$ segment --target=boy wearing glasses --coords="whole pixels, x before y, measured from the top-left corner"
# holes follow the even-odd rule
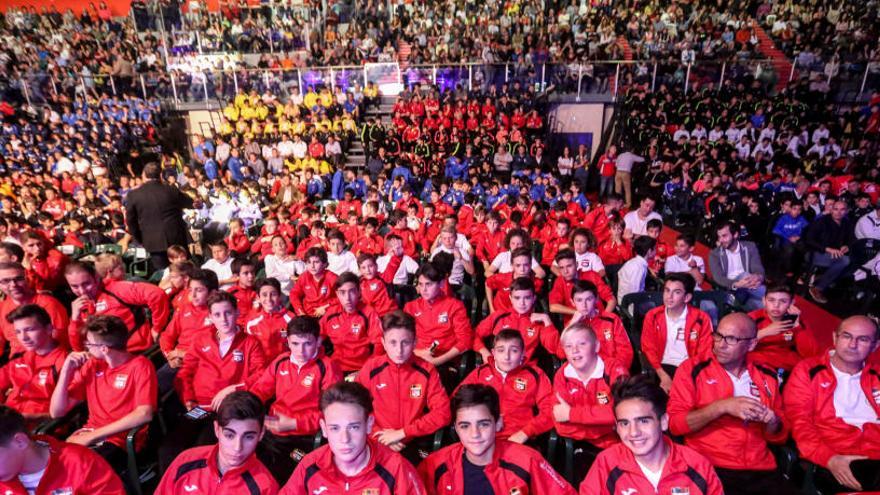
[[[880,490],[880,394],[880,368],[865,361],[878,348],[878,328],[876,322],[865,316],[853,316],[841,322],[833,337],[833,353],[825,353],[803,360],[794,368],[784,394],[786,413],[792,426],[792,434],[802,457],[818,465],[815,480],[817,487],[824,493]]]
[[[670,432],[674,435],[684,436],[686,444],[707,457],[715,467],[727,495],[763,494],[782,495],[799,493],[779,472],[773,455],[768,448],[768,442],[781,443],[786,440],[788,432],[783,422],[782,400],[775,371],[747,361],[747,355],[757,344],[757,331],[754,321],[743,313],[733,313],[723,318],[712,335],[713,347],[709,357],[696,357],[684,361],[675,374],[668,407]]]
[[[13,311],[22,306],[32,304],[42,307],[50,316],[53,329],[53,338],[66,347],[68,347],[67,329],[68,325],[68,315],[64,307],[59,301],[49,294],[37,292],[27,279],[24,267],[16,262],[0,262],[0,291],[5,297],[0,303],[0,351],[4,348],[7,341],[10,345],[10,357],[14,358],[24,352],[24,348],[16,337],[15,330],[12,323],[7,318]]]

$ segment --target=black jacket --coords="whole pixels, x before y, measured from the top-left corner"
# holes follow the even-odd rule
[[[193,208],[193,200],[175,187],[152,180],[129,192],[125,199],[127,228],[132,235],[149,252],[153,253],[165,251],[169,246],[177,244],[185,247],[191,241],[186,224],[183,218],[183,209]]]
[[[804,242],[811,251],[824,252],[826,248],[838,249],[844,246],[851,246],[855,240],[854,233],[854,224],[849,216],[843,218],[840,224],[835,223],[830,215],[823,215],[813,222],[806,231]]]

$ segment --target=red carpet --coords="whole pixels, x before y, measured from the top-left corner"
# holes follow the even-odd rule
[[[821,307],[802,297],[796,295],[796,300],[795,304],[801,309],[803,315],[803,319],[808,322],[817,339],[820,344],[830,346],[832,341],[832,334],[841,320]],[[702,243],[697,243],[694,252],[699,256],[703,257],[707,268],[707,276],[710,276],[708,259],[709,257],[710,248]],[[672,246],[678,234],[678,232],[668,227],[664,227],[661,236],[662,240]],[[765,267],[767,266],[768,261],[764,259]],[[708,288],[708,284],[703,285]]]
[[[778,49],[773,41],[770,37],[757,22],[754,26],[759,43],[758,48],[765,58],[772,60],[772,65],[778,78],[776,85],[776,91],[778,92],[785,88],[788,83],[793,65],[782,51]],[[799,77],[795,71],[794,78]]]

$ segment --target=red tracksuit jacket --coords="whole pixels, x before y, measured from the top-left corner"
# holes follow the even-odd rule
[[[531,322],[532,311],[526,314],[519,314],[513,311],[496,311],[481,321],[475,331],[473,349],[478,352],[487,348],[484,340],[507,328],[519,331],[524,341],[524,358],[527,362],[532,360],[539,343],[549,354],[564,358],[565,356],[559,341],[560,332],[553,326],[547,326],[540,322]]]
[[[357,381],[366,387],[371,393],[373,399],[375,422],[374,430],[389,429],[403,429],[408,439],[429,435],[449,424],[451,417],[449,406],[449,399],[434,366],[415,356],[402,365],[395,364],[386,356],[376,356],[367,361],[357,376]]]
[[[574,304],[572,300],[571,293],[574,281],[566,281],[561,276],[556,278],[553,286],[549,294],[549,304],[559,304],[570,308],[574,308]],[[602,304],[614,298],[614,293],[610,287],[598,273],[592,270],[590,271],[578,271],[577,276],[579,280],[584,280],[592,282],[597,288],[599,301],[597,301],[597,305]],[[564,324],[567,325],[571,317],[565,314]]]
[[[775,369],[781,368],[790,372],[802,359],[820,354],[822,350],[811,330],[807,328],[803,320],[799,320],[800,324],[788,331],[759,340],[755,348],[749,355],[749,359],[755,363],[762,364]],[[773,323],[763,308],[749,313],[750,318],[754,319],[759,330]]]
[[[383,273],[382,278],[376,277],[372,279],[362,278],[360,282],[361,296],[364,303],[373,307],[380,317],[394,310],[400,309],[397,302],[389,296],[387,284],[391,282],[386,281]],[[399,257],[397,263],[392,270],[386,269],[386,273],[390,273],[390,280],[399,267]],[[388,266],[391,267],[396,257],[393,256]]]
[[[435,341],[438,344],[434,351],[434,355],[441,355],[454,347],[463,352],[469,350],[472,345],[473,333],[467,313],[462,302],[457,299],[447,296],[440,296],[431,303],[420,297],[405,304],[404,311],[416,318],[416,349],[429,349]]]
[[[684,329],[682,329],[682,337],[685,341],[688,356],[693,359],[703,360],[708,358],[712,352],[713,343],[711,335],[713,331],[711,320],[708,315],[701,310],[692,306],[688,306]],[[643,322],[641,340],[642,351],[650,365],[656,369],[660,368],[666,344],[667,335],[665,306],[658,306],[647,313]]]
[[[629,375],[628,370],[618,362],[611,360],[606,361],[599,357],[597,366],[601,366],[602,378],[591,378],[585,384],[577,375],[573,367],[568,362],[558,369],[553,380],[554,403],[558,403],[556,394],[571,406],[570,421],[563,423],[555,422],[555,427],[560,436],[587,441],[601,448],[605,448],[618,442],[618,438],[614,430],[615,421],[611,391],[611,387],[619,377]]]
[[[632,453],[625,445],[619,444],[606,449],[597,456],[585,480],[581,483],[579,495],[617,495],[621,493],[666,495],[684,494],[695,495],[723,495],[723,487],[710,461],[692,448],[674,443],[668,438],[664,437],[662,441],[666,443],[670,451],[663,468],[662,474],[656,490],[644,474]]]
[[[834,394],[837,384],[829,359],[829,353],[803,360],[795,367],[785,387],[784,401],[786,414],[791,423],[792,435],[803,458],[826,468],[829,458],[836,454],[853,455],[865,455],[872,459],[880,459],[880,425],[868,423],[861,429],[846,423],[837,417],[834,402]],[[876,413],[880,415],[880,366],[868,365],[862,370],[860,381],[863,392]]]
[[[344,378],[338,365],[328,357],[320,355],[300,367],[290,361],[290,353],[285,353],[275,359],[259,374],[246,383],[246,388],[266,402],[274,398],[270,411],[270,416],[279,414],[296,419],[297,429],[282,435],[312,435],[318,431],[321,412],[318,406],[321,392]]]
[[[553,468],[538,452],[526,446],[499,439],[496,443],[492,462],[484,467],[484,473],[496,495],[518,494],[523,495],[575,495],[576,491]],[[462,495],[465,489],[463,467],[464,448],[461,443],[455,443],[431,454],[419,465],[419,473],[424,481],[429,495]]]
[[[333,352],[332,357],[341,367],[343,371],[348,372],[360,370],[372,353],[373,349],[381,349],[382,325],[377,313],[374,309],[362,303],[352,313],[348,313],[338,307],[324,316],[320,322],[322,336],[329,339],[333,345]]]
[[[109,279],[104,281],[105,285],[100,291],[94,304],[94,309],[90,311],[83,311],[79,321],[71,320],[68,334],[73,350],[84,351],[84,321],[92,314],[105,314],[120,317],[131,331],[127,346],[129,352],[136,353],[143,352],[154,343],[152,333],[160,333],[165,327],[170,315],[170,306],[166,293],[155,285],[143,282],[114,281]],[[146,319],[144,307],[149,308],[152,321]]]
[[[338,302],[334,292],[334,285],[338,276],[326,269],[319,283],[310,272],[306,272],[301,275],[294,284],[290,292],[290,304],[294,311],[298,315],[314,315],[316,308],[329,304],[331,307]],[[326,311],[329,312],[330,308]]]
[[[67,350],[59,345],[43,357],[30,350],[18,357],[13,359],[0,369],[0,394],[1,402],[23,414],[35,414],[48,415],[51,396],[57,382],[58,376],[67,355]]]
[[[600,343],[599,355],[604,359],[616,361],[628,369],[632,363],[634,352],[628,335],[619,317],[615,314],[602,311],[596,311],[594,316],[582,320],[589,325],[594,331]]]
[[[476,227],[480,230],[472,236],[475,249],[475,256],[479,261],[491,263],[495,258],[499,254],[505,250],[504,242],[505,234],[500,228],[491,234],[485,227],[482,228]]]
[[[217,495],[236,495],[240,494],[261,495],[274,495],[278,493],[279,486],[267,468],[252,454],[242,466],[220,475],[217,460],[219,448],[217,444],[210,446],[203,446],[189,449],[180,454],[169,467],[155,491],[153,495],[176,495],[190,493]]]
[[[202,333],[193,340],[191,349],[187,353],[177,377],[178,391],[184,404],[193,400],[202,408],[208,410],[212,399],[221,389],[229,385],[245,382],[261,373],[265,367],[265,357],[260,343],[253,337],[239,331],[234,337],[231,345],[225,356],[221,357],[217,338],[213,332]]]
[[[38,305],[48,312],[54,329],[52,338],[68,349],[70,345],[68,335],[69,316],[64,306],[51,295],[37,292],[29,303]],[[7,297],[0,304],[0,349],[4,348],[7,341],[10,345],[10,356],[14,356],[25,351],[16,336],[13,324],[7,321],[6,316],[19,306],[11,298]]]
[[[210,312],[208,306],[198,307],[186,302],[186,305],[176,311],[166,329],[160,334],[159,345],[162,351],[166,354],[175,349],[189,350],[196,335],[203,332],[211,333],[214,328],[209,316]]]
[[[357,476],[346,476],[336,468],[329,445],[325,445],[306,455],[298,465],[291,477],[279,493],[283,495],[323,494],[332,495],[347,493],[365,495],[422,495],[426,493],[424,485],[412,465],[401,456],[388,448],[372,440],[368,440],[368,447],[371,453],[369,462]]]
[[[63,273],[66,265],[69,261],[68,257],[56,249],[48,249],[46,256],[31,261],[31,267],[26,270],[26,275],[32,287],[37,291],[45,291],[50,292],[63,285],[65,281]]]
[[[506,438],[521,430],[531,438],[549,431],[553,426],[552,408],[555,403],[551,381],[540,368],[525,364],[503,375],[496,368],[494,360],[491,356],[488,362],[473,370],[462,382],[460,386],[466,384],[481,384],[493,387],[499,394],[502,414],[505,420],[503,429],[498,434],[498,438]]]
[[[252,288],[245,288],[237,284],[226,290],[230,293],[236,298],[239,313],[238,324],[243,327],[247,322],[259,308],[259,304],[257,300],[258,296],[257,292]]]
[[[49,446],[50,454],[47,467],[35,493],[41,495],[69,494],[74,495],[126,495],[121,481],[104,459],[89,448],[79,445],[62,442],[46,436],[38,436],[34,440]],[[8,481],[0,481],[0,491],[6,495],[28,495],[16,475]]]
[[[513,272],[506,273],[497,273],[488,278],[486,282],[486,286],[494,291],[494,295],[492,300],[494,311],[510,311],[512,308],[512,303],[510,299],[511,286],[513,279]],[[535,285],[535,293],[540,294],[543,287],[543,280],[532,276],[531,278]]]
[[[773,435],[767,434],[763,423],[746,423],[741,419],[726,415],[715,420],[699,431],[690,431],[687,422],[687,415],[691,410],[699,409],[719,400],[733,397],[733,384],[727,372],[713,357],[707,360],[689,359],[682,363],[674,376],[668,408],[670,432],[675,435],[683,435],[687,444],[706,456],[716,467],[732,469],[765,470],[775,469],[776,463],[774,457],[767,447],[767,442],[780,443],[788,437],[788,429],[784,423],[780,431]],[[755,386],[751,389],[753,398],[772,408],[777,417],[784,419],[782,400],[775,371],[749,363],[747,371]]]
[[[287,324],[296,316],[291,311],[284,309],[280,311],[272,313],[268,313],[262,309],[253,314],[245,326],[245,332],[258,340],[263,350],[264,355],[267,360],[271,360],[288,350],[287,335]]]

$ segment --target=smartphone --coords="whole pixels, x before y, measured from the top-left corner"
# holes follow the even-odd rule
[[[797,321],[798,317],[798,315],[792,314],[785,314],[782,318],[783,321],[791,322],[793,324]]]
[[[203,418],[209,414],[209,412],[198,406],[197,406],[192,409],[186,413],[186,417],[192,420],[199,420]]]

